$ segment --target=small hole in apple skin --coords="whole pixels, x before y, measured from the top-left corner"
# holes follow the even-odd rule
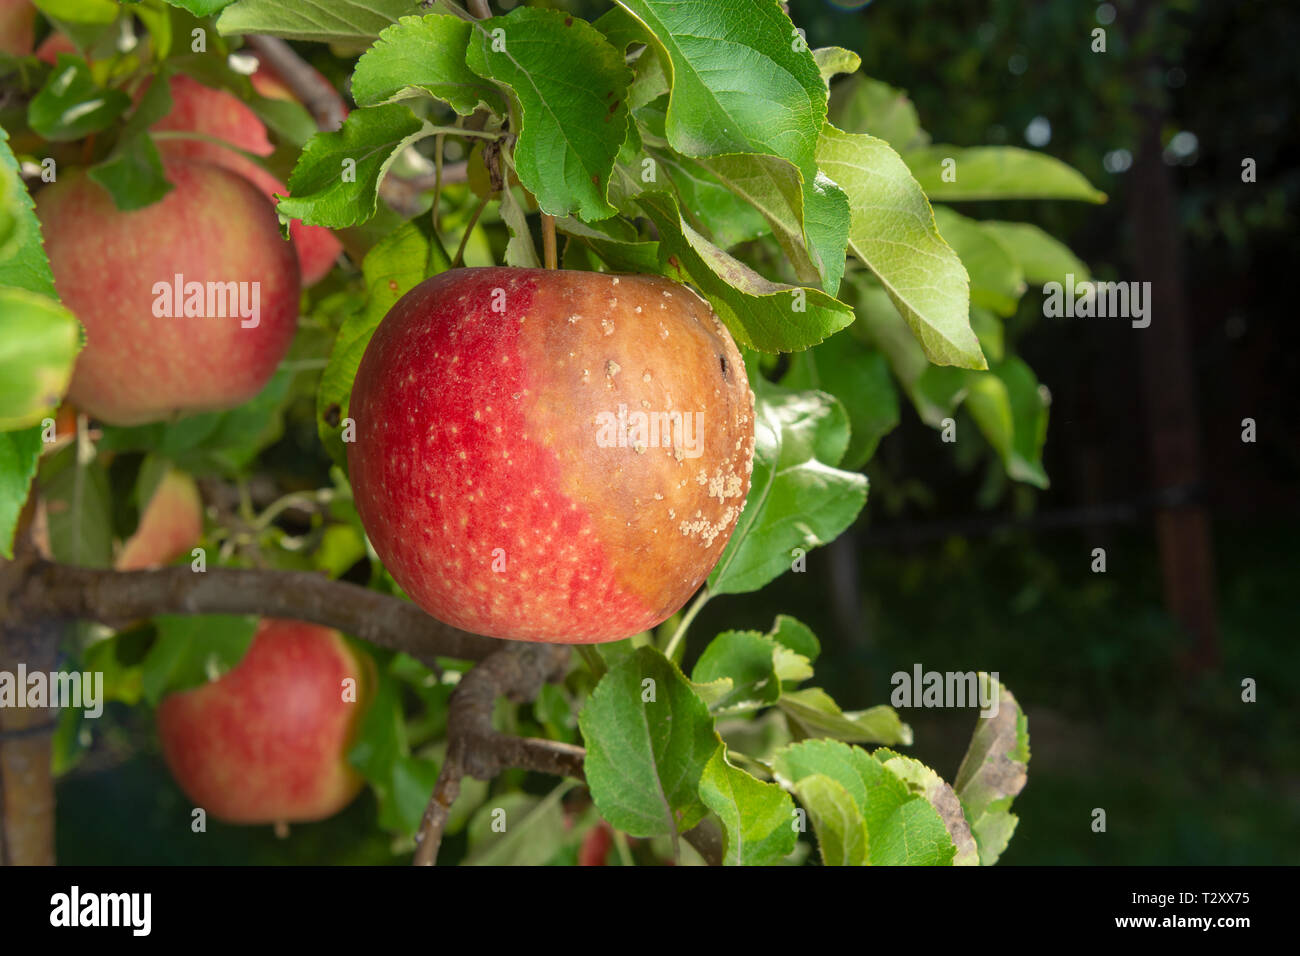
[[[726,359],[724,356],[718,355],[721,370],[724,380],[729,380],[728,375],[728,364]]]

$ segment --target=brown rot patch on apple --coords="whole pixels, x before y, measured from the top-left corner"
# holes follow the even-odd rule
[[[349,412],[358,422],[358,441],[347,448],[358,512],[378,553],[403,589],[430,613],[469,631],[516,639],[570,642],[612,641],[656,625],[683,605],[719,558],[744,503],[753,447],[752,398],[736,346],[699,297],[660,277],[517,269],[461,269],[428,280],[400,300],[377,330],[360,365]],[[481,289],[506,288],[509,317],[528,312],[524,326],[488,311]],[[719,380],[720,356],[728,372]]]

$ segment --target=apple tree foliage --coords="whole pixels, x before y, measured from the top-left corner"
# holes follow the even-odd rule
[[[453,3],[404,0],[148,0],[41,2],[38,6],[79,48],[50,67],[31,56],[0,61],[26,110],[0,112],[0,536],[7,555],[23,504],[35,488],[46,500],[54,556],[69,563],[106,567],[163,463],[239,488],[238,502],[210,526],[206,541],[217,564],[312,569],[334,577],[367,562],[372,588],[397,590],[366,544],[350,495],[344,450],[351,383],[372,331],[399,295],[460,257],[466,264],[539,265],[540,214],[555,218],[563,268],[666,274],[706,296],[743,350],[757,399],[754,481],[734,536],[695,604],[653,633],[595,649],[529,705],[499,705],[502,728],[585,745],[590,808],[567,830],[561,809],[571,781],[544,798],[528,795],[510,774],[490,785],[467,780],[447,827],[468,832],[468,863],[561,861],[596,820],[671,854],[682,833],[711,815],[723,829],[727,864],[799,862],[815,847],[824,864],[992,864],[1016,824],[1009,805],[1024,782],[1029,740],[1023,714],[1005,688],[998,717],[979,720],[966,760],[952,783],[903,753],[912,731],[889,706],[846,711],[813,681],[820,642],[800,621],[781,615],[767,632],[730,630],[694,644],[694,667],[682,668],[689,624],[704,601],[756,591],[846,530],[865,505],[865,466],[881,438],[900,423],[900,394],[936,429],[962,404],[1010,478],[1044,487],[1045,391],[1002,333],[1026,286],[1088,271],[1066,247],[1030,224],[968,219],[942,203],[971,199],[1104,199],[1076,171],[1037,151],[931,143],[906,95],[859,71],[859,56],[841,48],[811,49],[776,0],[619,0],[592,22],[538,4],[479,21]],[[271,129],[278,150],[259,160],[289,183],[279,214],[340,231],[350,260],[306,294],[294,350],[261,395],[241,408],[152,425],[57,434],[52,421],[80,344],[79,325],[57,299],[24,178],[38,179],[43,159],[84,163],[124,210],[151,204],[169,190],[149,126],[170,108],[166,82],[135,98],[141,79],[179,74],[232,91]],[[376,652],[382,678],[351,758],[378,795],[379,826],[409,841],[445,754],[446,701],[465,662],[447,661],[442,680],[409,656]],[[84,626],[76,635],[78,667],[105,671],[112,699],[142,705],[232,667],[249,643],[249,618],[165,617],[117,634]],[[246,33],[282,37],[333,59],[355,105],[339,130],[319,132],[301,105],[258,95],[234,54]],[[256,510],[248,493],[268,447],[305,421],[334,463],[328,485]],[[467,160],[465,180],[423,192],[403,215],[385,199],[385,182],[429,178],[438,154]],[[73,714],[60,726],[55,768],[66,771],[85,747]],[[273,520],[290,499],[311,511],[311,531],[293,535]],[[487,824],[492,807],[508,807],[517,823],[503,836]],[[106,464],[117,453],[143,462],[134,478]]]

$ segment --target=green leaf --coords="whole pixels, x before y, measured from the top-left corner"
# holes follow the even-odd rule
[[[1011,253],[994,234],[984,229],[982,223],[962,216],[945,207],[939,206],[934,209],[935,221],[940,233],[957,253],[970,278],[970,295],[972,305],[988,308],[1004,316],[1013,314],[1026,287],[1023,274],[1018,263]]]
[[[823,864],[827,866],[860,866],[868,864],[868,834],[866,824],[857,805],[845,787],[834,779],[820,774],[811,774],[794,783],[793,789],[811,818]]]
[[[196,17],[201,18],[209,16],[220,11],[231,4],[235,0],[164,0],[170,5],[187,11]]]
[[[970,147],[966,148],[947,145],[934,145],[904,154],[904,160],[931,200],[948,201],[1027,199],[1067,199],[1100,203],[1106,201],[1106,194],[1094,189],[1081,174],[1048,154],[1007,146]],[[947,168],[953,170],[945,175],[945,160],[955,160]]]
[[[317,426],[321,441],[335,463],[346,469],[346,451],[342,439],[344,420],[348,418],[350,395],[357,369],[375,329],[398,299],[426,277],[429,258],[429,241],[414,223],[407,222],[372,248],[364,258],[362,269],[368,293],[366,306],[345,319],[337,335],[317,391]]]
[[[114,149],[106,159],[89,170],[89,177],[108,190],[118,210],[129,211],[144,207],[163,198],[173,187],[165,178],[160,155],[148,131],[151,125],[171,112],[172,100],[166,76],[159,76],[153,80],[122,129]]]
[[[884,354],[895,376],[924,422],[932,427],[939,427],[943,419],[949,416],[964,394],[968,377],[967,370],[946,366],[932,366],[887,292],[872,278],[860,275],[854,278],[858,321],[851,331]]]
[[[347,755],[349,763],[364,777],[374,791],[379,805],[378,824],[382,829],[408,837],[417,831],[437,777],[439,766],[431,760],[411,756],[403,708],[402,685],[394,673],[400,666],[400,654],[379,669],[373,695],[359,724],[355,739]]]
[[[653,273],[659,271],[659,242],[641,240],[632,226],[623,219],[613,218],[594,224],[586,224],[570,216],[556,221],[557,229],[591,249],[613,271],[632,273]]]
[[[1009,809],[1014,798],[1025,786],[1030,753],[1027,720],[1013,696],[1000,682],[997,686],[998,711],[994,716],[978,718],[971,742],[957,774],[954,787],[961,801],[978,847],[981,865],[992,865],[1002,853],[1015,829],[1018,819]],[[989,676],[981,672],[981,699],[987,699]]]
[[[809,252],[822,278],[823,288],[832,295],[837,294],[845,269],[845,255],[851,227],[850,203],[847,194],[825,174],[819,171],[811,182],[804,181],[804,223]]]
[[[103,701],[118,701],[134,707],[142,698],[142,669],[139,662],[128,663],[122,658],[131,659],[130,651],[123,655],[125,641],[120,633],[107,638],[94,641],[85,649],[81,670],[104,674]]]
[[[1031,369],[1021,360],[1013,356],[985,373],[971,374],[967,383],[966,405],[981,431],[1000,457],[1009,477],[1045,489],[1050,484],[1041,462],[1048,421],[1048,405],[1045,393],[1040,387]]]
[[[51,72],[44,85],[28,105],[28,121],[32,129],[48,140],[57,141],[75,140],[108,127],[127,109],[131,101],[129,96],[120,90],[105,89],[97,85],[85,60],[68,54],[59,54],[56,66]]]
[[[852,523],[867,500],[867,479],[862,475],[836,469],[848,446],[848,417],[837,401],[822,392],[794,392],[756,381],[757,373],[750,378],[756,384],[754,465],[746,505],[726,549],[709,578],[708,587],[714,594],[741,593],[757,590],[792,567],[794,549],[808,550],[830,542]]]
[[[26,430],[0,432],[0,555],[8,559],[13,558],[13,540],[19,517],[26,502],[32,479],[35,475],[42,446],[41,430],[38,425]]]
[[[782,614],[778,615],[769,634],[776,642],[795,654],[803,657],[809,662],[815,661],[821,652],[820,643],[812,630],[792,616]]]
[[[792,23],[775,3],[754,3],[749,0],[712,0],[707,6],[662,0],[618,0],[653,34],[656,49],[669,70],[672,87],[667,114],[666,130],[669,143],[681,154],[698,157],[735,153],[764,153],[788,158],[811,179],[818,134],[825,117],[827,92],[815,61],[805,45],[793,43],[796,34]]]
[[[769,352],[800,350],[821,341],[853,320],[850,308],[818,289],[771,282],[709,242],[682,219],[675,199],[666,192],[652,192],[641,195],[637,201],[659,230],[661,260],[669,270],[683,273],[704,294],[739,344]]]
[[[851,133],[866,133],[883,140],[901,154],[928,144],[928,135],[921,129],[917,112],[906,93],[865,75],[856,75],[833,87],[830,94],[829,117],[834,126]]]
[[[846,470],[858,470],[871,458],[880,440],[900,423],[898,397],[890,378],[888,362],[882,352],[867,346],[850,334],[838,334],[806,351],[792,355],[789,371],[781,380],[782,386],[799,390],[818,389],[834,396],[842,403],[849,417],[850,441],[841,465]]]
[[[380,180],[399,152],[409,144],[431,133],[434,128],[418,118],[406,105],[392,104],[353,110],[337,132],[318,132],[306,145],[295,166],[288,184],[291,198],[280,200],[276,208],[283,224],[298,218],[309,224],[338,228],[361,224],[376,213]]]
[[[960,801],[952,787],[933,770],[916,759],[898,754],[885,748],[878,748],[872,756],[906,783],[910,790],[926,799],[938,814],[956,850],[953,866],[979,865],[978,851]]]
[[[67,23],[82,24],[96,24],[100,25],[113,23],[121,12],[119,5],[111,0],[34,0],[34,5],[48,16]]]
[[[756,4],[748,0],[713,0],[707,7],[664,0],[619,0],[648,30],[671,84],[665,127],[667,141],[679,154],[699,158],[741,153],[766,155],[792,164],[800,175],[809,256],[821,273],[825,290],[835,293],[842,270],[848,205],[836,184],[818,179],[817,142],[827,112],[827,89],[816,62],[785,13],[775,4]]]
[[[294,0],[239,0],[223,9],[216,25],[221,35],[244,34],[266,34],[286,38],[344,45],[366,46],[385,29],[417,7],[411,0],[321,0],[308,4]]]
[[[257,396],[236,408],[186,417],[170,423],[163,422],[131,427],[105,426],[98,447],[102,450],[154,452],[174,462],[184,470],[196,474],[218,473],[229,476],[241,473],[263,448],[278,439],[283,432],[283,411],[289,398],[294,372],[282,366]]]
[[[511,87],[518,101],[523,120],[513,159],[521,183],[536,196],[541,211],[556,216],[575,214],[586,221],[601,220],[617,212],[607,199],[610,175],[628,130],[627,90],[633,76],[622,56],[590,23],[559,12],[521,7],[507,15],[476,23],[466,58],[470,70]],[[575,82],[574,65],[581,64],[582,82]]]
[[[972,306],[970,318],[972,327],[978,337],[982,351],[994,363],[1001,363],[1005,357],[1005,332],[1002,320],[988,310],[977,306]]]
[[[849,194],[853,215],[848,248],[876,275],[913,331],[931,363],[976,368],[987,367],[969,323],[969,292],[967,276],[959,258],[938,233],[927,199],[899,157],[885,142],[868,135],[847,134],[828,124],[823,131],[818,156],[822,168]]]
[[[818,738],[826,737],[851,742],[908,745],[912,742],[912,729],[900,720],[896,711],[886,705],[879,705],[860,712],[843,712],[831,697],[821,688],[809,688],[802,690],[783,692],[778,706],[804,736]]]
[[[818,49],[812,51],[814,60],[824,81],[829,84],[832,78],[840,74],[851,74],[857,71],[861,65],[861,57],[854,51],[840,47],[827,47]]]
[[[698,794],[700,776],[719,744],[708,709],[676,666],[652,648],[644,647],[609,669],[592,692],[578,719],[587,750],[584,771],[593,799],[602,816],[614,827],[637,837],[667,836],[693,828],[708,811]]]
[[[871,835],[871,859],[873,865],[940,866],[954,866],[956,848],[936,808],[927,799],[919,798],[906,801],[894,811],[884,825],[874,830],[869,827]]]
[[[471,71],[466,64],[466,53],[472,29],[470,22],[448,15],[404,16],[398,23],[385,29],[374,44],[357,62],[350,89],[354,100],[362,107],[390,103],[400,99],[427,94],[446,102],[460,115],[470,115],[480,104],[502,115],[506,110],[505,101],[497,87]]]
[[[753,199],[730,182],[716,164],[723,160],[735,159],[743,163],[771,159],[767,157],[740,156],[701,161],[692,160],[667,151],[659,152],[651,150],[650,154],[665,171],[680,197],[682,210],[692,223],[699,226],[718,248],[726,249],[764,235],[770,227],[765,220],[766,214],[752,205]],[[786,162],[776,162],[786,172],[794,190],[798,209],[803,208],[797,171]],[[796,253],[807,261],[807,255],[803,248],[801,231],[796,221],[794,227],[799,237]],[[809,264],[808,281],[817,281],[816,269]]]
[[[81,328],[74,315],[54,299],[18,288],[0,286],[0,430],[12,430],[38,424],[58,405],[68,386],[75,358],[81,344]]]
[[[159,635],[142,662],[142,687],[144,698],[153,706],[166,694],[193,688],[217,679],[239,663],[251,644],[258,625],[256,617],[222,615],[168,616],[155,617],[154,622]]]
[[[774,755],[773,766],[778,778],[792,785],[803,803],[804,782],[810,778],[834,781],[850,797],[865,824],[867,857],[872,865],[951,865],[955,848],[936,809],[896,774],[861,749],[835,741],[815,740],[793,744]],[[835,805],[841,820],[847,811],[837,791],[818,782],[812,796],[819,798],[828,791],[836,793]],[[805,803],[815,820],[817,812]]]
[[[620,53],[625,52],[629,46],[636,45],[642,48],[635,52],[630,62],[634,72],[634,79],[629,89],[628,106],[634,111],[668,93],[670,86],[659,55],[647,46],[654,43],[653,37],[643,24],[621,7],[613,7],[594,21],[593,26],[602,33]]]
[[[500,215],[508,230],[509,236],[504,255],[505,264],[512,267],[537,268],[542,265],[527,222],[526,212],[511,188],[507,187],[502,190],[500,201]]]
[[[565,793],[575,785],[575,781],[564,781],[541,799],[522,793],[506,793],[488,800],[471,819],[468,828],[469,853],[463,865],[490,866],[540,866],[546,864],[561,848],[564,840],[565,820],[561,799]]]
[[[804,236],[803,182],[798,170],[787,161],[776,157],[758,154],[728,154],[699,161],[699,165],[719,181],[730,195],[741,198],[764,219],[801,282],[819,282],[818,271],[808,252]],[[687,209],[692,208],[692,197],[682,194]]]
[[[43,464],[38,484],[46,515],[50,549],[56,560],[71,565],[100,568],[110,567],[113,559],[112,497],[107,472],[99,460],[78,461],[77,448],[69,445]]]
[[[34,203],[20,176],[19,164],[11,149],[7,131],[0,125],[0,176],[5,184],[0,194],[5,198],[5,207],[11,220],[11,232],[6,248],[6,254],[0,258],[0,285],[11,286],[52,298],[57,298],[52,273],[42,243],[41,227],[34,211]]]
[[[781,684],[775,669],[776,644],[771,638],[756,631],[732,631],[721,632],[707,646],[692,670],[691,682],[705,684],[724,678],[730,679],[731,685],[726,694],[710,704],[710,709],[716,711],[752,709],[774,703],[781,694]]]
[[[723,865],[762,865],[776,864],[794,850],[798,838],[793,823],[794,804],[789,795],[775,784],[761,781],[726,762],[726,746],[719,746],[705,768],[700,781],[700,797],[707,807],[719,816],[725,832]]]
[[[174,187],[166,180],[159,152],[149,134],[142,133],[120,139],[112,154],[99,164],[89,170],[89,177],[107,190],[118,210],[129,211],[145,207],[163,198]]]
[[[1066,276],[1072,274],[1077,283],[1091,278],[1088,266],[1065,245],[1038,227],[1028,223],[1000,221],[981,221],[982,228],[997,238],[1019,264],[1027,282],[1041,285],[1053,281],[1065,282]]]

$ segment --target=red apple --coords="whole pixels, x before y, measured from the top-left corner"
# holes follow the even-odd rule
[[[75,45],[67,35],[59,32],[51,32],[36,49],[35,54],[37,58],[51,65],[57,65],[57,56],[61,53],[73,55],[78,55],[78,51]]]
[[[360,517],[379,556],[405,592],[433,616],[468,631],[502,638],[567,643],[612,641],[644,631],[675,613],[704,581],[730,537],[748,492],[753,450],[753,397],[737,347],[707,303],[689,289],[659,277],[484,267],[447,271],[410,290],[390,311],[367,346],[349,403],[357,438],[347,446],[350,473]]]
[[[34,41],[34,29],[36,9],[31,0],[0,0],[0,52],[16,56],[24,56],[32,53]]]
[[[115,562],[116,570],[136,570],[160,567],[189,552],[201,538],[203,527],[202,503],[197,486],[189,475],[169,468],[162,477],[144,509],[135,533],[126,541]]]
[[[220,679],[198,688],[168,695],[161,701],[157,716],[164,757],[174,777],[189,798],[215,818],[232,823],[283,823],[321,820],[339,811],[355,797],[363,782],[345,758],[371,691],[371,664],[353,651],[336,631],[297,621],[263,620],[244,659]],[[356,701],[345,700],[344,681],[355,681]]]
[[[67,396],[76,406],[107,423],[127,425],[238,405],[253,397],[264,386],[287,351],[296,326],[300,285],[297,261],[291,248],[281,239],[274,211],[250,183],[225,169],[205,163],[170,160],[165,173],[175,186],[161,201],[128,213],[117,210],[107,192],[82,173],[68,173],[38,194],[36,203],[58,294],[84,325],[88,343],[78,356]],[[173,287],[179,274],[183,292],[188,283],[202,283],[202,302],[185,295],[178,315]],[[185,315],[187,303],[205,316]]]
[[[588,830],[584,836],[579,849],[578,866],[605,866],[608,855],[613,846],[613,836],[607,824],[601,822]]]
[[[219,139],[254,155],[265,156],[274,152],[265,125],[245,103],[228,91],[210,88],[185,75],[176,75],[170,78],[170,91],[173,103],[171,111],[150,128],[155,131],[196,132]],[[249,179],[272,203],[275,195],[287,196],[288,188],[270,172],[247,158],[218,144],[199,140],[166,140],[158,144],[162,156],[201,160],[223,166]],[[341,244],[328,229],[294,220],[290,226],[290,234],[299,260],[304,285],[311,285],[329,273],[341,250]]]

